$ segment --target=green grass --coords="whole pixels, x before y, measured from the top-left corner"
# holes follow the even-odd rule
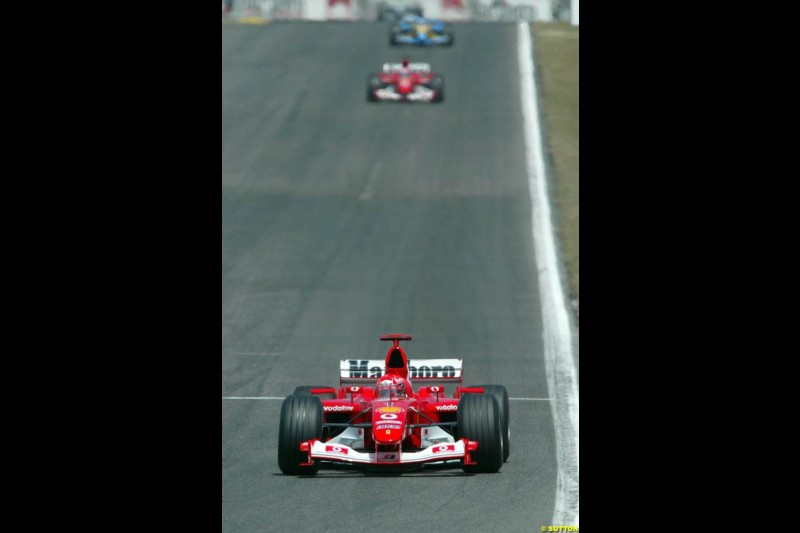
[[[563,22],[532,23],[534,43],[534,53],[540,80],[540,98],[547,140],[547,147],[552,165],[554,189],[551,194],[558,221],[558,234],[562,256],[568,273],[572,304],[577,318],[579,295],[579,28]]]

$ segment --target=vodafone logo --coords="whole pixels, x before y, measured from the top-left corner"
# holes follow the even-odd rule
[[[398,415],[391,413],[385,413],[380,415],[380,418],[384,420],[394,420],[398,418]]]
[[[455,451],[455,445],[451,444],[447,444],[449,445],[444,445],[434,446],[432,450],[433,453],[451,452]]]
[[[326,445],[325,450],[325,452],[346,454],[348,453],[347,449],[343,448],[339,446],[334,446]]]
[[[457,411],[459,405],[455,404],[450,404],[452,405],[438,405],[434,408],[438,411]]]
[[[325,406],[324,409],[325,412],[338,412],[345,411],[349,412],[354,410],[356,408],[351,405],[337,405],[333,406]]]

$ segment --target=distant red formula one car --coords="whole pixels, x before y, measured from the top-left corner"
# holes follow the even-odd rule
[[[432,72],[429,63],[412,63],[405,57],[401,63],[385,63],[380,73],[371,73],[368,78],[367,85],[367,100],[372,102],[387,101],[422,102],[429,102],[438,103],[444,101],[444,79],[442,75]]]
[[[278,451],[278,461],[281,471],[288,475],[315,475],[323,462],[334,462],[370,469],[400,471],[432,465],[461,468],[468,473],[497,472],[509,457],[509,400],[505,387],[496,385],[463,386],[462,359],[408,359],[399,341],[410,341],[412,336],[401,334],[382,335],[380,340],[393,342],[384,360],[354,359],[340,360],[340,387],[300,386],[284,400],[281,408]],[[445,387],[454,387],[452,397],[446,394]],[[414,390],[412,383],[427,384]]]

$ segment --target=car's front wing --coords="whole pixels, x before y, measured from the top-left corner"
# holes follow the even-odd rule
[[[377,89],[374,93],[376,98],[381,101],[397,101],[420,102],[432,102],[436,94],[435,90],[417,90],[416,92],[410,93],[404,95],[396,92],[390,89]]]
[[[360,452],[348,446],[341,444],[326,443],[316,439],[309,440],[300,444],[300,450],[308,453],[308,463],[302,463],[302,466],[311,466],[314,460],[330,461],[381,466],[401,465],[438,462],[463,459],[463,463],[467,465],[478,464],[471,459],[471,455],[478,447],[478,442],[463,438],[455,442],[435,444],[422,450],[416,451]]]
[[[447,45],[450,41],[450,36],[440,36],[430,37],[426,39],[420,38],[419,37],[400,35],[402,36],[397,36],[395,42],[398,44],[402,44],[426,46],[435,45]]]

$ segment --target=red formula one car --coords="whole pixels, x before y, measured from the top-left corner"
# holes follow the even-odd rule
[[[442,75],[432,72],[429,63],[411,63],[405,57],[401,63],[385,63],[381,73],[370,73],[367,82],[367,100],[371,102],[388,101],[417,102],[429,102],[438,103],[444,101],[444,79]]]
[[[408,359],[400,341],[410,341],[412,336],[401,334],[382,335],[380,340],[393,342],[384,360],[354,359],[340,360],[340,387],[301,386],[285,399],[281,407],[278,452],[279,468],[286,475],[314,475],[323,462],[332,462],[370,469],[400,471],[434,465],[438,467],[458,467],[469,473],[498,472],[509,455],[509,400],[505,387],[496,385],[463,386],[462,359]],[[446,388],[453,388],[452,396],[446,395]],[[413,384],[425,384],[415,390]]]

